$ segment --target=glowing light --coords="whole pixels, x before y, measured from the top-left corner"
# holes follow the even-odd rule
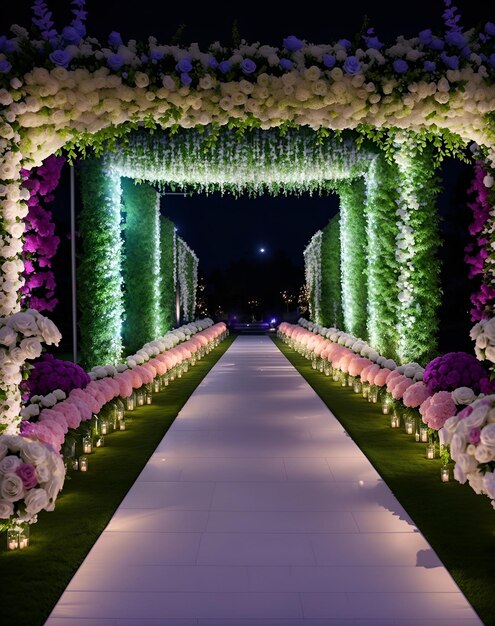
[[[260,253],[265,253],[265,248],[263,247],[262,246],[259,250]]]

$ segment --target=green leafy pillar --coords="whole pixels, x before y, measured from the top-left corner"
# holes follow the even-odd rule
[[[366,224],[368,265],[367,270],[368,304],[368,317],[367,321],[368,339],[371,346],[381,354],[390,358],[397,359],[398,337],[397,317],[398,313],[398,287],[399,265],[396,255],[396,243],[398,231],[396,211],[398,198],[397,188],[398,172],[396,165],[389,165],[383,156],[378,156],[370,165],[366,178]]]
[[[87,369],[97,365],[114,364],[121,360],[123,349],[121,336],[124,310],[123,303],[121,266],[123,257],[121,231],[121,193],[120,176],[110,168],[104,171],[100,160],[88,159],[83,162],[81,173],[82,210],[78,222],[78,228],[81,234],[82,246],[77,273],[79,311],[80,345],[81,365]]]
[[[308,301],[309,305],[310,319],[317,324],[322,324],[321,308],[322,248],[322,239],[323,235],[322,231],[317,231],[313,236],[303,253],[304,257],[305,271],[305,278],[308,289],[309,295]]]
[[[365,183],[363,177],[352,180],[347,180],[338,184],[337,188],[340,198],[340,230],[341,252],[342,300],[344,327],[345,331],[363,339],[367,339],[367,279],[366,275],[367,263],[366,216],[365,218],[366,198]]]
[[[341,329],[343,328],[342,296],[341,281],[341,258],[340,229],[339,216],[337,215],[329,221],[328,225],[322,230],[323,234],[321,244],[321,298],[320,313],[323,326],[332,326]]]
[[[397,281],[398,297],[397,334],[397,349],[398,357],[401,362],[416,361],[423,364],[435,356],[437,348],[438,319],[437,315],[441,297],[441,291],[439,281],[440,265],[437,253],[439,244],[438,217],[435,203],[439,188],[439,181],[434,168],[431,147],[425,147],[421,153],[410,139],[398,146],[395,158],[400,178],[397,208],[398,223],[397,244],[397,258],[399,265],[399,273]]]
[[[179,288],[179,292],[181,311],[184,322],[188,322],[193,320],[195,311],[196,303],[197,277],[198,259],[196,255],[181,237],[177,237],[177,280]]]
[[[161,274],[160,291],[161,329],[159,334],[163,335],[174,327],[176,313],[175,308],[176,292],[175,294],[176,276],[175,249],[176,248],[175,233],[175,225],[168,219],[162,216],[160,218],[160,248],[161,252],[160,261],[160,270]]]
[[[125,289],[125,309],[126,317],[123,329],[124,344],[128,353],[134,353],[146,343],[155,339],[161,334],[160,289],[160,238],[159,215],[159,194],[149,185],[135,184],[133,180],[122,178],[123,205],[125,212],[125,258],[124,267]]]

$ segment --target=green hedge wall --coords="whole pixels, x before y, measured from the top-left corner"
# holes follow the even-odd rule
[[[121,331],[123,315],[122,279],[121,274],[122,250],[120,203],[120,176],[110,170],[105,172],[99,159],[86,159],[81,166],[81,182],[82,208],[78,221],[78,228],[81,235],[81,246],[77,276],[80,340],[80,363],[86,369],[99,365],[119,362],[122,355]]]
[[[176,309],[175,305],[176,293],[176,260],[175,226],[170,220],[163,216],[160,216],[160,237],[161,257],[160,261],[161,273],[160,291],[161,329],[160,334],[163,335],[174,327],[176,320]]]
[[[158,337],[161,331],[160,316],[160,240],[159,217],[159,194],[147,184],[136,184],[132,179],[122,178],[123,201],[125,220],[124,230],[125,238],[125,257],[123,267],[123,273],[125,284],[125,320],[123,328],[123,338],[126,351],[131,354],[137,351],[146,343]]]
[[[323,233],[321,247],[321,297],[320,312],[322,324],[327,327],[332,326],[340,329],[343,328],[342,294],[341,283],[341,260],[340,227],[339,215],[335,215],[322,231]]]

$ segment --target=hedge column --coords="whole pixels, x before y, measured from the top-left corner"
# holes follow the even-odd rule
[[[81,172],[81,189],[83,206],[78,225],[82,242],[82,254],[77,273],[80,308],[79,323],[81,338],[81,365],[87,369],[95,366],[118,362],[122,355],[122,345],[121,334],[123,315],[122,277],[121,272],[122,250],[120,202],[121,198],[120,176],[110,168],[103,171],[101,161],[94,159],[88,159],[83,162]]]
[[[326,327],[332,326],[340,329],[343,328],[342,296],[341,281],[341,260],[340,229],[339,216],[337,215],[329,221],[328,225],[322,230],[321,253],[321,323]]]
[[[160,334],[163,335],[174,327],[176,314],[176,236],[174,224],[168,219],[162,216],[160,218],[160,245],[161,249],[160,264],[161,271],[160,294],[161,324]]]
[[[366,199],[364,178],[353,179],[338,183],[337,190],[340,197],[340,230],[341,252],[342,298],[344,325],[345,331],[363,339],[367,339],[367,330],[366,326],[367,314],[367,281],[366,277],[367,265],[367,251],[365,211]]]
[[[146,343],[155,339],[161,335],[160,291],[160,237],[159,214],[159,194],[147,184],[135,184],[133,180],[122,178],[123,203],[125,211],[125,260],[124,264],[125,292],[125,309],[126,317],[123,330],[124,342],[127,352],[134,353]]]

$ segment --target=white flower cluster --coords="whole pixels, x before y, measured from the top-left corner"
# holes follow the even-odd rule
[[[53,322],[35,310],[29,309],[24,312],[19,312],[7,317],[0,318],[0,389],[6,397],[0,401],[0,423],[6,425],[6,434],[15,434],[20,421],[21,401],[19,386],[22,380],[22,371],[26,361],[40,357],[42,350],[42,342],[48,345],[58,345],[61,338],[61,334]]]
[[[301,317],[297,323],[304,328],[322,336],[333,342],[346,347],[363,357],[367,358],[383,368],[387,368],[391,370],[396,370],[401,374],[416,381],[422,381],[424,370],[422,366],[415,362],[399,365],[392,359],[388,359],[380,354],[375,350],[365,341],[350,334],[335,328],[327,328],[316,324]]]
[[[304,252],[305,276],[306,284],[309,290],[310,296],[309,302],[311,319],[320,320],[321,314],[320,308],[321,302],[321,268],[322,260],[321,249],[323,232],[319,230],[314,234]]]
[[[13,527],[22,523],[36,523],[38,514],[41,510],[54,511],[55,503],[58,494],[62,488],[65,477],[65,470],[62,458],[43,444],[20,436],[1,435],[0,440],[0,521]]]
[[[443,428],[439,432],[441,445],[450,445],[450,454],[455,462],[454,475],[457,481],[463,484],[467,481],[473,490],[478,494],[485,494],[492,500],[492,504],[495,509],[495,473],[493,469],[495,460],[495,394],[478,399],[460,413],[447,419]]]
[[[495,364],[495,318],[491,318],[487,320],[482,320],[479,322],[471,329],[470,334],[471,339],[475,341],[475,352],[478,359],[482,361],[487,360]]]

